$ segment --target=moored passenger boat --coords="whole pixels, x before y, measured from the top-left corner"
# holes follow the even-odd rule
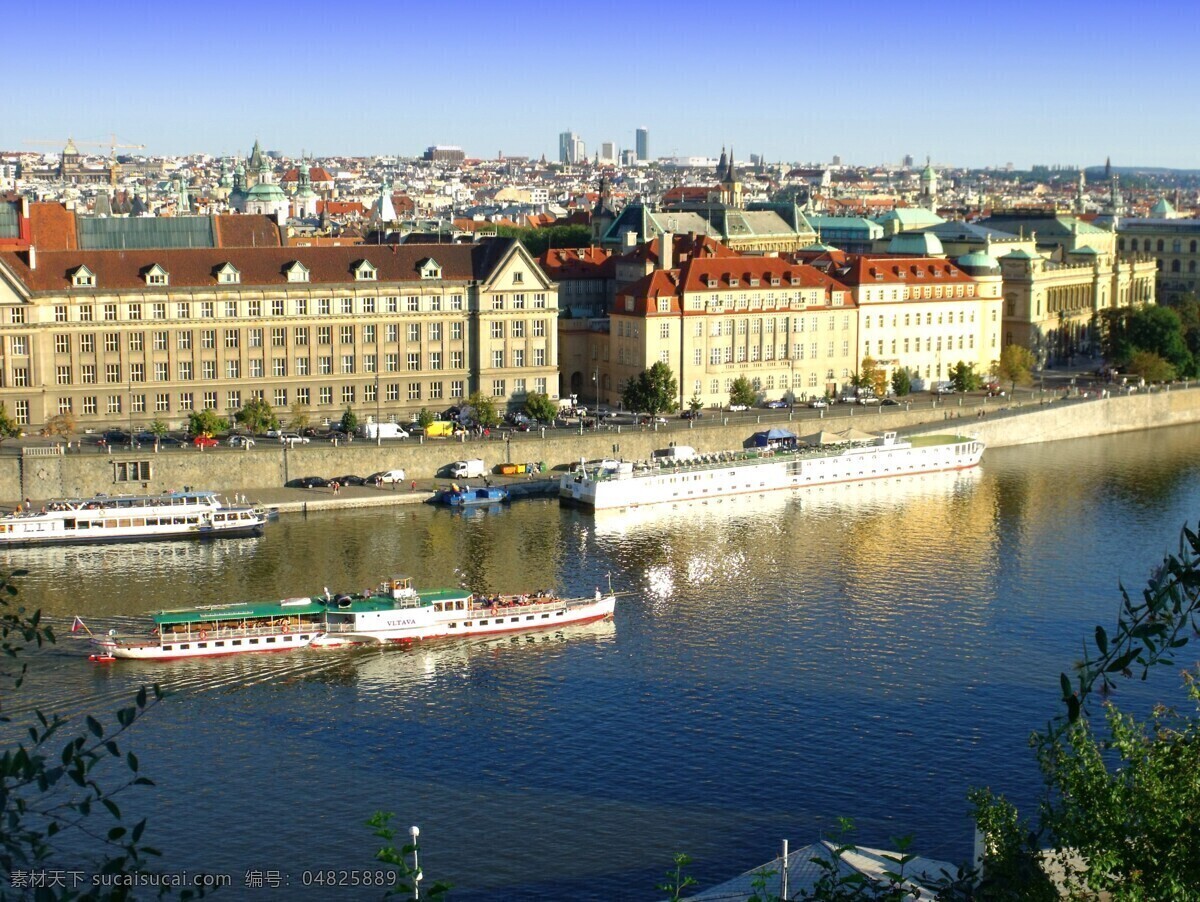
[[[583,467],[559,478],[560,499],[599,510],[626,508],[840,483],[964,469],[978,466],[985,446],[978,439],[955,435],[924,435],[901,441],[894,432],[875,435],[853,432],[812,436],[805,445],[794,449],[775,449],[697,454],[689,448],[674,447],[646,462],[620,462],[618,466]]]
[[[0,518],[0,546],[137,541],[190,538],[234,537],[260,534],[271,513],[253,504],[226,504],[212,491],[186,491],[151,495],[100,495],[90,498],[70,498],[51,501],[38,510],[16,510]]]
[[[459,589],[440,589],[418,593],[408,577],[396,577],[383,582],[378,588],[358,593],[291,598],[273,602],[208,606],[153,614],[152,628],[142,635],[107,634],[90,636],[101,658],[161,660],[246,653],[403,642],[551,628],[568,623],[586,623],[611,617],[616,603],[613,592],[580,598],[564,598],[548,592],[532,594],[481,596]]]
[[[507,502],[511,496],[506,489],[498,487],[482,487],[456,486],[439,491],[433,498],[434,502],[452,507],[462,507],[483,506]]]

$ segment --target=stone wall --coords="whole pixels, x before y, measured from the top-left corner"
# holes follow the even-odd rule
[[[23,449],[25,453],[0,457],[0,502],[14,504],[25,496],[37,499],[122,492],[179,490],[186,486],[230,492],[282,486],[287,480],[312,475],[330,478],[348,474],[365,475],[402,466],[411,478],[423,480],[443,476],[445,466],[455,460],[480,457],[491,471],[503,463],[545,462],[550,469],[578,460],[604,457],[643,458],[673,442],[707,452],[738,448],[756,431],[778,425],[803,435],[823,429],[838,431],[851,427],[872,432],[927,425],[926,433],[950,428],[979,437],[992,447],[1083,437],[1200,422],[1200,389],[1192,388],[1091,400],[998,404],[993,398],[984,407],[988,414],[981,419],[977,399],[954,399],[936,407],[927,401],[913,403],[913,408],[853,409],[836,407],[821,418],[805,416],[789,423],[787,417],[764,413],[761,417],[708,419],[685,426],[680,420],[658,430],[628,426],[586,433],[562,429],[516,435],[510,443],[502,439],[395,441],[380,446],[361,440],[337,447],[323,441],[286,450],[268,439],[248,451],[179,449],[102,452],[90,447],[63,455],[52,449]],[[132,464],[149,465],[149,478],[130,478]]]

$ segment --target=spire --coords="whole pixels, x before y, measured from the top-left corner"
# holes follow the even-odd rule
[[[725,177],[728,164],[725,147],[723,145],[722,148],[721,155],[717,166],[716,173],[718,179],[723,180]]]
[[[732,183],[736,181],[736,175],[734,167],[734,162],[735,158],[732,146],[731,145],[730,150],[727,172],[723,179],[729,183]]]

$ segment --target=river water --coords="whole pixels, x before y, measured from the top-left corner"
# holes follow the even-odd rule
[[[148,681],[171,691],[129,737],[155,787],[127,795],[122,807],[150,819],[147,839],[164,850],[164,870],[228,874],[230,898],[361,898],[379,893],[305,885],[314,869],[369,869],[377,842],[363,822],[375,811],[394,812],[396,825],[420,824],[424,873],[454,883],[456,899],[651,899],[675,852],[690,853],[702,888],[768,860],[785,836],[795,845],[813,842],[840,816],[854,817],[862,844],[888,846],[889,837],[912,833],[919,854],[964,862],[972,851],[967,788],[987,784],[1029,806],[1039,784],[1026,737],[1057,711],[1058,679],[1096,623],[1114,622],[1120,580],[1135,593],[1197,511],[1200,426],[986,452],[979,471],[747,499],[636,515],[593,515],[540,500],[464,515],[422,507],[284,517],[259,539],[5,552],[0,567],[26,566],[22,601],[55,617],[65,638],[33,658],[27,689],[4,707],[20,721],[34,704],[69,715],[112,712]],[[427,587],[465,582],[474,589],[591,591],[609,579],[622,596],[613,622],[541,634],[383,650],[307,652],[162,664],[93,666],[67,628],[76,613],[94,630],[128,627],[150,609],[359,589],[401,572]],[[247,871],[279,872],[288,889],[246,889]],[[1176,677],[1164,671],[1151,681],[1156,697],[1176,691]],[[1122,697],[1143,705],[1150,690],[1134,686]]]

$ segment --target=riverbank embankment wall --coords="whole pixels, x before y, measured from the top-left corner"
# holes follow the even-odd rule
[[[457,459],[482,458],[489,470],[505,463],[544,463],[549,470],[582,459],[609,457],[641,459],[672,443],[710,452],[742,447],[754,432],[774,427],[785,428],[801,436],[820,430],[840,431],[851,427],[864,431],[943,432],[949,429],[979,438],[992,448],[1200,423],[1200,387],[1042,402],[1033,397],[1014,404],[963,398],[937,404],[927,402],[881,409],[833,409],[821,417],[768,413],[688,423],[679,420],[658,428],[624,426],[596,431],[561,429],[467,440],[436,439],[376,444],[364,441],[336,446],[324,441],[287,449],[267,439],[245,452],[227,449],[101,450],[84,445],[64,454],[61,445],[11,448],[0,460],[0,500],[12,504],[27,496],[34,499],[211,487],[230,492],[279,487],[294,478],[315,475],[331,478],[346,474],[368,475],[385,469],[404,468],[412,479],[448,478],[445,465]]]

